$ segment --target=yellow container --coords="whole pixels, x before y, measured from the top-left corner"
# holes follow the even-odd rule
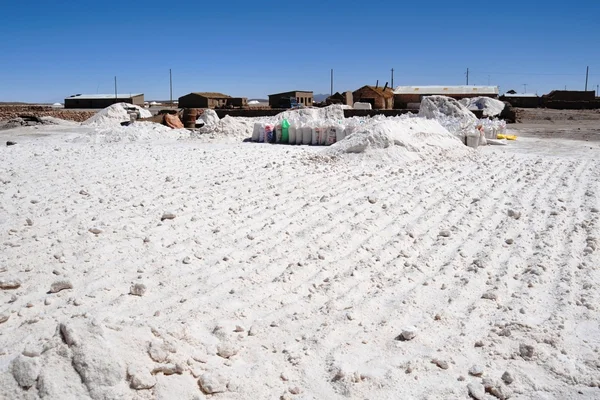
[[[515,140],[518,138],[516,137],[518,136],[514,135],[499,134],[497,135],[497,139]]]

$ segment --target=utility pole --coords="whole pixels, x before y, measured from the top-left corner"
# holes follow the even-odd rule
[[[467,68],[466,75],[466,84],[468,87],[469,83],[469,68]]]
[[[597,85],[596,96],[597,97],[599,97],[600,95],[600,90],[599,92],[600,88],[600,85]]]
[[[527,93],[527,84],[523,84],[524,88],[524,93]]]
[[[394,88],[394,68],[392,68],[391,71],[391,87],[393,91]]]
[[[330,93],[331,91],[330,95],[333,95],[333,83],[334,71],[335,70],[331,69],[331,82]]]
[[[172,73],[171,69],[169,69],[170,79],[170,105],[172,108],[173,104],[172,87]]]
[[[585,91],[587,91],[588,83],[589,70],[589,66],[587,66],[586,71],[586,78],[585,87]]]
[[[114,79],[115,89],[115,101],[119,100],[118,99],[117,92],[117,78],[115,75]]]

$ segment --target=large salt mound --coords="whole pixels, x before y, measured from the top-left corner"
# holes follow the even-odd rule
[[[276,115],[275,118],[278,122],[286,119],[291,122],[307,123],[318,122],[325,120],[339,121],[344,119],[344,112],[342,106],[338,105],[329,105],[331,106],[320,108],[304,108],[285,111]]]
[[[469,110],[483,110],[483,115],[491,117],[499,115],[504,109],[505,105],[502,101],[488,97],[476,97],[472,98],[465,98],[458,101]]]
[[[82,125],[105,126],[120,126],[121,122],[129,121],[130,117],[126,108],[136,108],[139,112],[141,118],[147,118],[152,117],[152,113],[139,106],[127,103],[116,103],[100,111],[96,114],[82,123]]]
[[[75,138],[72,142],[87,143],[100,143],[123,142],[152,141],[161,140],[173,140],[190,138],[190,131],[183,129],[175,129],[156,123],[145,121],[138,121],[131,125],[127,126],[98,126],[92,131],[88,133],[82,134]]]
[[[390,118],[379,120],[371,120],[363,125],[355,132],[340,141],[325,149],[325,153],[332,156],[338,156],[349,153],[370,153],[382,149],[393,148],[396,156],[408,160],[415,160],[435,157],[450,158],[460,157],[473,153],[457,137],[449,132],[438,121],[421,118],[411,118],[401,117],[399,118]]]
[[[458,101],[452,98],[444,96],[428,96],[422,100],[418,116],[424,118],[436,120],[451,133],[461,138],[472,132],[475,128],[477,123],[477,119],[474,114]]]

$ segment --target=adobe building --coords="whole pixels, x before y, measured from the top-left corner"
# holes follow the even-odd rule
[[[540,97],[536,94],[528,93],[506,93],[500,97],[500,100],[510,103],[512,107],[523,108],[536,108],[540,107],[541,101]]]
[[[102,109],[116,103],[124,102],[144,107],[144,94],[76,94],[64,99],[64,109],[73,109],[77,108],[84,109]]]
[[[371,104],[372,109],[392,109],[394,105],[394,93],[392,89],[387,87],[387,82],[384,87],[372,86],[364,86],[352,93],[354,103],[355,102],[359,102]]]
[[[232,97],[228,95],[216,92],[193,92],[178,98],[178,106],[181,108],[242,108],[247,106],[247,98],[241,97]]]
[[[291,108],[290,100],[295,98],[297,103],[306,107],[313,106],[313,91],[303,91],[295,90],[297,91],[292,91],[269,95],[269,106],[272,108]]]
[[[347,91],[342,93],[338,92],[337,92],[330,96],[326,98],[326,105],[338,104],[341,105],[347,105],[352,106],[354,102],[353,99],[353,95],[351,91]]]

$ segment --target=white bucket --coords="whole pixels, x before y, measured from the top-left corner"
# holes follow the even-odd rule
[[[344,139],[345,137],[345,132],[346,130],[344,126],[340,125],[339,124],[336,128],[336,142],[338,142]]]
[[[475,149],[479,146],[480,136],[478,135],[476,136],[466,136],[466,143],[468,147],[475,148]]]
[[[315,128],[317,132],[316,136],[317,138],[317,143],[315,144],[321,145],[325,145],[327,141],[328,129],[328,127],[320,126],[322,127]]]
[[[344,132],[344,138],[345,138],[349,136],[356,131],[357,127],[353,125],[349,125],[345,127]]]
[[[301,126],[297,126],[296,131],[296,144],[298,145],[302,145],[303,143],[303,127]]]
[[[335,125],[331,125],[327,131],[328,133],[327,138],[326,145],[331,145],[335,143],[336,141],[338,127]]]
[[[265,130],[266,125],[261,123],[259,125],[259,137],[258,142],[265,142],[266,140],[266,128]]]
[[[319,144],[319,140],[320,128],[314,127],[312,127],[311,130],[311,145],[317,145]]]
[[[252,141],[254,142],[258,142],[260,138],[260,133],[262,125],[261,123],[255,123],[254,126],[252,136]]]
[[[308,126],[305,126],[301,129],[303,130],[302,143],[302,144],[306,145],[310,145],[312,140],[312,133],[313,129],[312,128]]]

